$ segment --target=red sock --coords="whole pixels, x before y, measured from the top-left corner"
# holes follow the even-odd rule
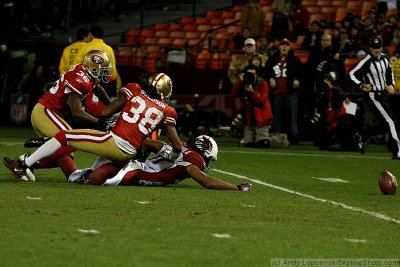
[[[64,174],[66,178],[67,179],[73,172],[77,170],[77,167],[75,162],[72,157],[71,157],[68,155],[62,155],[56,159],[58,165]]]
[[[34,165],[35,170],[36,169],[51,168],[59,167],[58,166],[56,159],[51,157],[49,157],[47,158],[41,159],[38,163]]]

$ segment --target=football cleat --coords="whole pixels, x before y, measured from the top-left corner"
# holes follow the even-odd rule
[[[32,138],[28,140],[24,143],[24,147],[29,148],[34,148],[42,146],[45,143],[51,138],[47,137],[41,137],[39,138]]]
[[[24,174],[21,179],[25,181],[35,181],[34,169],[32,165],[30,168],[26,168],[25,172],[25,176]],[[27,157],[31,154],[30,153],[28,154],[24,154],[20,156],[19,157],[19,161],[20,159],[23,163],[24,162],[26,157]]]
[[[3,162],[4,165],[12,172],[16,179],[20,180],[24,180],[26,181],[28,180],[28,176],[26,174],[26,170],[29,169],[23,162],[22,160],[13,160],[7,157],[4,157]]]
[[[354,141],[358,150],[359,150],[361,154],[364,154],[365,153],[365,149],[367,144],[365,141],[364,142],[362,136],[360,134],[356,133],[353,137],[354,137]]]

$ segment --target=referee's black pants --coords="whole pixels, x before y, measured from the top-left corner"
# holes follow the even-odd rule
[[[384,133],[389,132],[390,137],[389,144],[389,148],[393,154],[393,158],[400,158],[400,151],[399,126],[398,121],[391,108],[389,100],[387,93],[383,92],[370,92],[365,94],[365,101],[369,108],[377,118],[380,122],[378,125],[365,129],[363,135],[365,139],[371,136]]]

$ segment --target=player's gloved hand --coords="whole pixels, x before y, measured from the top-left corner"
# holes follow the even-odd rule
[[[110,120],[98,119],[98,125],[100,129],[100,130],[107,131],[108,131],[115,125],[116,121],[112,120]]]
[[[246,182],[246,183],[241,184],[237,185],[237,187],[239,191],[251,191],[252,187],[252,184]]]
[[[178,159],[183,158],[183,156],[182,152],[174,152],[171,146],[167,144],[161,148],[157,154],[170,161],[173,162]]]

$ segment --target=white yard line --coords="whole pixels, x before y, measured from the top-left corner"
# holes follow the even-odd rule
[[[262,185],[282,191],[300,196],[306,198],[316,201],[324,203],[328,203],[335,206],[355,212],[366,214],[371,216],[388,222],[392,222],[400,225],[400,220],[388,216],[382,213],[365,210],[361,208],[351,206],[344,203],[334,201],[317,197],[312,195],[299,192],[283,187],[268,183],[261,181],[257,179],[254,179],[241,175],[216,169],[213,169],[213,171],[232,176],[240,179],[244,179],[252,182],[258,184]]]
[[[342,154],[338,153],[326,154],[302,153],[290,153],[286,152],[268,151],[249,151],[231,150],[233,151],[227,150],[221,150],[220,153],[237,154],[251,154],[268,155],[289,156],[313,157],[318,157],[339,158],[351,158],[368,159],[372,159],[387,160],[391,158],[387,156],[368,156],[360,154],[361,153],[355,154]]]

